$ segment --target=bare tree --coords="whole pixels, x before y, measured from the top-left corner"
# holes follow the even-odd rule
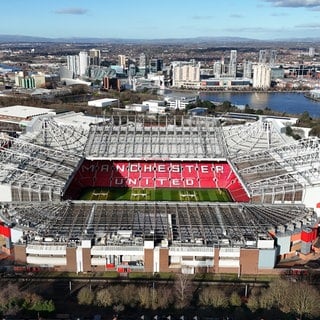
[[[141,286],[143,287],[139,287],[137,291],[137,296],[138,294],[140,306],[147,309],[150,308],[152,301],[152,292],[151,292],[149,287],[145,286]]]
[[[259,302],[260,296],[260,291],[255,291],[254,289],[250,295],[247,302],[247,307],[253,312],[254,312],[259,309],[260,305],[260,300]]]
[[[300,320],[303,319],[304,316],[319,317],[320,313],[319,300],[320,302],[320,295],[318,291],[312,286],[303,282],[291,283],[290,289],[288,293],[288,297],[290,302],[290,310],[298,316]]]
[[[165,309],[169,307],[173,300],[172,290],[170,288],[166,287],[160,287],[156,289],[154,289],[152,303],[152,309],[156,309],[160,308],[161,309]]]
[[[234,307],[238,307],[241,306],[242,303],[240,295],[235,291],[233,291],[230,296],[230,305]]]
[[[176,307],[180,309],[181,309],[188,305],[192,296],[192,284],[189,275],[180,273],[182,274],[177,274],[175,279],[174,286],[174,292],[176,300]]]
[[[288,298],[289,287],[290,283],[288,281],[281,279],[277,279],[270,283],[270,284],[269,288],[265,289],[262,290],[259,299],[259,305],[261,309],[269,310],[273,308],[275,308],[284,312],[288,312],[288,305],[289,307]]]
[[[123,292],[121,296],[123,304],[131,307],[135,307],[139,301],[139,297],[137,295],[137,286],[136,286],[132,284],[128,284],[130,285],[126,285],[123,289]]]
[[[99,306],[105,307],[110,306],[114,303],[113,302],[112,296],[109,290],[105,288],[98,291],[97,290],[96,296],[95,303]]]
[[[22,309],[20,301],[23,299],[23,294],[20,290],[17,284],[14,284],[10,283],[5,287],[3,287],[0,291],[0,309],[4,314],[9,315],[15,315]]]
[[[210,306],[214,308],[224,308],[228,306],[228,299],[225,292],[222,290],[218,288],[214,287],[207,287],[203,289],[199,295],[199,303],[204,306]]]
[[[87,287],[82,287],[78,293],[77,298],[79,304],[82,305],[90,305],[93,303],[94,297],[94,293]]]

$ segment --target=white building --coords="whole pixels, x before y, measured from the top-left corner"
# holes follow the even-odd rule
[[[308,52],[309,57],[314,57],[315,55],[315,48],[314,47],[310,47],[309,50],[309,54]]]
[[[145,106],[148,106],[148,109],[149,113],[156,113],[160,114],[161,113],[165,113],[167,108],[165,105],[165,102],[161,100],[146,100],[148,101],[144,101],[141,103]]]
[[[85,51],[81,51],[79,54],[79,75],[81,76],[85,75],[86,71],[88,67],[88,53]]]
[[[229,71],[229,76],[233,78],[237,77],[236,76],[237,70],[237,50],[231,50],[230,54]]]
[[[126,69],[127,65],[127,59],[125,55],[118,55],[118,65],[122,67],[124,69]]]
[[[252,62],[247,60],[244,60],[243,63],[243,78],[251,79],[252,77]]]
[[[178,62],[173,68],[173,86],[176,87],[185,87],[198,88],[200,85],[200,63],[184,62]]]
[[[271,67],[265,64],[259,64],[261,63],[258,64],[253,66],[253,88],[267,89],[270,88],[271,84]]]
[[[167,107],[168,105],[169,109],[176,110],[176,109],[183,110],[187,107],[186,106],[197,101],[197,97],[195,96],[191,96],[193,97],[171,97],[166,99],[167,101]]]
[[[104,98],[105,99],[100,99],[96,100],[88,101],[88,106],[99,108],[110,107],[110,106],[114,106],[118,104],[118,99]]]
[[[222,71],[222,65],[221,61],[215,61],[213,67],[213,71],[215,79],[216,78],[220,78]]]
[[[79,56],[75,55],[68,55],[67,58],[67,66],[68,70],[72,71],[73,75],[74,76],[72,77],[77,76],[80,74],[80,61]]]
[[[129,104],[131,105],[126,105],[125,108],[127,111],[142,112],[147,112],[149,110],[149,106],[148,105],[138,104]]]

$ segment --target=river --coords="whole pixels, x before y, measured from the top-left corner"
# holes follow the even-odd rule
[[[320,118],[320,103],[309,99],[304,96],[304,93],[270,92],[266,93],[256,92],[245,93],[233,92],[200,92],[200,98],[203,100],[207,100],[217,102],[229,101],[235,105],[244,105],[248,104],[252,109],[264,109],[267,107],[272,110],[288,114],[298,115],[306,111],[314,118]]]

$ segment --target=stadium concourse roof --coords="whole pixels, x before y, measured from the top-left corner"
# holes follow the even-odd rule
[[[260,120],[243,125],[222,126],[217,118],[207,117],[162,116],[158,115],[153,117],[147,116],[114,116],[104,125],[91,127],[86,145],[83,153],[87,159],[142,159],[142,158],[179,160],[188,159],[196,160],[225,159],[230,156],[269,149],[273,147],[283,145],[292,139],[282,134],[272,123]]]
[[[68,201],[59,203],[54,202],[2,203],[0,209],[0,219],[9,224],[15,225],[15,228],[23,229],[25,237],[29,244],[50,237],[50,242],[67,243],[76,239],[94,239],[97,243],[99,238],[103,239],[103,244],[115,246],[124,245],[119,238],[115,237],[119,230],[125,231],[132,236],[126,240],[125,245],[137,245],[138,240],[153,239],[157,242],[168,240],[173,245],[240,246],[256,246],[259,239],[271,239],[267,231],[280,234],[289,235],[294,231],[299,232],[304,228],[313,227],[317,220],[315,213],[300,205],[260,205],[229,203],[213,203],[149,202],[88,202],[82,201],[72,202]]]
[[[155,158],[160,159],[183,159],[187,158],[198,159],[204,159],[221,157],[225,159],[226,151],[222,139],[221,127],[217,125],[217,120],[213,118],[206,118],[162,117],[163,116],[153,117],[136,116],[130,117],[117,117],[113,116],[107,124],[103,126],[92,126],[89,134],[84,153],[86,158],[91,159],[122,159],[126,158],[135,159]]]
[[[231,159],[237,168],[238,172],[246,183],[247,187],[250,191],[251,195],[260,194],[277,194],[285,192],[293,192],[302,191],[307,186],[314,186],[320,184],[320,140],[316,137],[301,139],[290,144],[282,145],[268,149],[256,152],[234,156]]]

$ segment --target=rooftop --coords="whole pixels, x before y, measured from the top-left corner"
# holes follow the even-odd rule
[[[16,106],[2,107],[0,109],[0,117],[7,118],[11,118],[9,117],[16,118],[25,119],[34,117],[40,115],[51,113],[51,114],[56,113],[54,109],[43,108],[27,106],[18,105],[14,105]]]

